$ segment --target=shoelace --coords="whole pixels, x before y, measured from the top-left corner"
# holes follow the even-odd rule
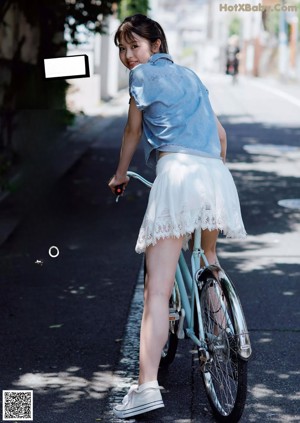
[[[128,395],[125,395],[122,401],[123,406],[124,405],[126,405],[130,402],[129,401],[133,394],[133,392],[137,392],[138,390],[138,385],[132,385],[129,390],[127,394]],[[165,388],[161,386],[156,387],[161,390],[162,390]]]
[[[122,401],[122,404],[127,405],[130,399],[130,398],[133,394],[133,392],[136,392],[138,388],[138,385],[132,385],[129,390],[127,394],[128,395],[125,395]]]

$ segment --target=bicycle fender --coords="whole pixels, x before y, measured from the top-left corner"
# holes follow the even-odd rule
[[[224,290],[225,290],[233,312],[233,316],[238,338],[238,354],[240,358],[246,361],[251,357],[252,351],[249,333],[241,303],[234,285],[224,270],[222,269],[219,274],[219,278]]]
[[[204,283],[208,278],[212,278],[216,280],[216,276],[212,273],[218,271],[218,279],[222,286],[222,288],[225,292],[233,313],[234,324],[237,338],[238,338],[238,354],[240,358],[246,361],[251,357],[252,351],[249,333],[247,327],[245,318],[239,298],[235,287],[233,283],[228,276],[224,270],[214,265],[207,266],[209,267],[202,268],[197,272],[196,279],[198,282],[201,290],[201,282]]]

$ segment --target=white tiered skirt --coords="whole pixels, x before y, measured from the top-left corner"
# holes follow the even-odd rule
[[[213,230],[217,229],[224,233],[228,238],[244,238],[246,233],[242,219],[238,194],[231,173],[221,159],[208,158],[200,156],[180,153],[170,153],[161,157],[158,161],[156,169],[156,178],[151,189],[147,207],[136,245],[136,253],[143,253],[148,246],[156,244],[159,239],[171,238],[185,236],[183,248],[187,248],[189,239],[196,228]]]

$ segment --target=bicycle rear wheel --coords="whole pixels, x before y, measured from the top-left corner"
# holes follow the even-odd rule
[[[205,278],[204,284],[200,292],[201,313],[203,322],[205,337],[205,341],[208,347],[209,358],[203,366],[203,357],[199,354],[203,379],[209,402],[216,417],[217,421],[234,423],[239,421],[242,415],[246,401],[247,389],[247,362],[239,357],[237,350],[237,338],[231,306],[220,282],[216,280],[210,271],[210,275]]]

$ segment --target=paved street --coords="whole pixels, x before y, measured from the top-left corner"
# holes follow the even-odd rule
[[[110,412],[111,405],[119,398],[121,390],[137,376],[136,355],[138,348],[138,327],[142,293],[141,257],[134,252],[135,240],[147,201],[147,189],[134,180],[129,184],[125,196],[117,204],[107,188],[107,181],[115,169],[128,100],[125,93],[101,111],[102,117],[92,117],[73,133],[68,158],[62,166],[63,154],[57,159],[57,180],[33,207],[26,207],[26,214],[16,208],[13,197],[0,201],[0,216],[11,226],[10,216],[22,216],[21,224],[16,218],[16,228],[7,239],[4,235],[0,249],[1,389],[34,389],[34,423],[67,423],[118,422]],[[278,200],[300,198],[300,87],[294,86],[284,87],[273,81],[254,80],[241,77],[238,84],[232,85],[230,79],[222,75],[204,75],[203,80],[209,89],[211,101],[227,132],[228,140],[228,164],[238,187],[248,238],[242,241],[219,239],[219,259],[235,282],[243,304],[253,345],[253,358],[249,364],[248,401],[241,423],[300,422],[300,324],[299,301],[300,253],[299,244],[300,210],[279,207]],[[196,356],[188,340],[180,343],[176,360],[167,373],[160,373],[160,384],[164,386],[165,409],[140,419],[139,422],[154,422],[197,423],[214,421],[200,380]],[[144,167],[143,152],[139,149],[131,168],[153,180],[153,171]],[[48,256],[51,245],[60,249],[56,259]]]

